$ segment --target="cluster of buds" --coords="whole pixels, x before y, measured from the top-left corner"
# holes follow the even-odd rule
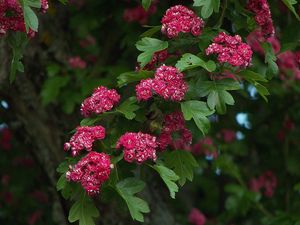
[[[156,160],[156,147],[157,149],[156,137],[140,132],[137,133],[127,132],[119,138],[116,147],[118,149],[122,147],[123,147],[124,155],[124,160],[128,162],[132,162],[136,161],[138,163],[142,163],[147,160],[150,159],[154,161]]]
[[[261,175],[257,178],[252,178],[249,183],[250,189],[251,190],[255,192],[259,192],[262,188],[264,190],[263,194],[267,197],[272,197],[277,186],[277,179],[275,175],[274,175],[272,171],[267,171]]]
[[[162,33],[167,35],[167,37],[172,38],[177,37],[181,32],[184,33],[190,33],[195,36],[199,36],[201,33],[204,26],[204,21],[200,18],[191,10],[181,5],[177,5],[168,9],[163,17],[161,22],[162,24],[162,30],[161,28]]]
[[[23,32],[26,33],[26,29],[25,25],[24,16],[21,6],[18,0],[3,0],[5,1],[0,1],[0,35],[4,35],[9,31],[19,32]],[[48,5],[48,0],[41,0],[41,10],[44,14],[46,12],[49,6]],[[28,34],[29,37],[33,37],[35,34],[35,32],[29,29]]]
[[[170,145],[172,149],[181,149],[188,150],[190,145],[192,141],[192,135],[191,131],[187,129],[185,125],[185,121],[182,113],[180,112],[175,112],[165,116],[163,124],[163,127],[158,141],[160,150],[163,151]],[[177,133],[179,137],[173,140],[172,134]]]
[[[120,100],[120,96],[115,89],[111,89],[111,90],[103,86],[100,86],[95,89],[91,97],[86,98],[82,104],[81,107],[81,112],[84,117],[88,117],[92,115],[93,114],[100,114],[107,111],[111,110],[119,101]]]
[[[157,69],[155,75],[154,79],[147,79],[143,80],[136,86],[136,90],[137,98],[139,101],[143,100],[147,100],[152,97],[153,92],[162,97],[166,100],[177,101],[181,101],[184,97],[184,96],[188,89],[188,85],[183,79],[183,74],[179,72],[177,68],[171,66],[167,66],[163,65]]]
[[[251,47],[247,44],[242,42],[242,38],[238,35],[232,36],[228,35],[224,32],[221,32],[220,34],[213,39],[213,43],[206,49],[206,55],[217,54],[218,56],[218,60],[221,64],[226,62],[233,66],[243,67],[247,67],[251,64],[252,56],[253,51],[252,53]]]
[[[264,36],[267,38],[274,35],[275,31],[273,24],[273,23],[269,6],[267,0],[249,0],[248,4],[247,5],[247,9],[254,13],[255,15],[255,17],[254,17],[257,24],[258,25],[261,27],[261,30]]]
[[[110,158],[107,154],[103,153],[94,152],[90,152],[84,157],[75,165],[70,167],[69,171],[65,174],[68,181],[71,181],[81,183],[82,187],[85,189],[88,194],[92,196],[100,192],[100,186],[109,178],[111,167]]]
[[[82,127],[77,127],[76,132],[71,138],[70,141],[64,144],[64,150],[66,151],[71,150],[72,155],[75,156],[79,154],[82,150],[92,151],[92,149],[94,141],[104,139],[105,137],[105,128],[101,126],[95,126],[91,127],[85,126],[80,126]]]

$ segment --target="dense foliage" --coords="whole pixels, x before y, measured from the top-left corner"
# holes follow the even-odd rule
[[[66,157],[56,169],[58,179],[56,188],[67,202],[68,222],[83,225],[106,224],[133,224],[137,221],[146,224],[163,224],[227,225],[231,224],[300,225],[300,165],[299,130],[300,118],[299,90],[300,70],[300,4],[295,0],[270,1],[264,0],[247,0],[139,1],[122,0],[115,1],[73,0],[69,2],[53,3],[41,0],[0,0],[0,38],[10,45],[12,55],[9,80],[12,84],[28,73],[26,62],[34,64],[34,56],[29,54],[31,46],[39,45],[47,60],[41,65],[34,65],[43,73],[39,90],[42,107],[55,109],[55,113],[66,115],[67,126],[61,125],[65,144],[61,148]],[[0,145],[7,157],[1,159],[2,174],[0,220],[14,225],[16,199],[27,194],[29,199],[23,198],[25,207],[20,210],[20,223],[27,219],[28,224],[52,224],[48,194],[34,189],[22,176],[30,176],[32,180],[41,180],[31,164],[22,157],[18,162],[19,153],[20,141],[13,134],[13,119],[8,117],[1,126]],[[61,26],[65,32],[62,41],[69,51],[61,53],[54,40],[59,38],[55,26]],[[54,19],[63,7],[67,20],[54,23],[47,21],[47,17]],[[4,113],[9,107],[9,100],[3,98],[1,103]],[[54,184],[50,182],[37,181],[41,189]],[[15,174],[19,165],[31,168]],[[27,213],[29,207],[33,208],[42,203],[42,208]]]

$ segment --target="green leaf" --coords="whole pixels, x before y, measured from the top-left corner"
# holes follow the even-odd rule
[[[166,152],[165,158],[165,162],[166,166],[174,171],[179,177],[179,183],[182,187],[185,184],[186,180],[192,181],[193,179],[194,169],[198,167],[198,163],[190,152],[182,150],[175,150],[177,151]]]
[[[13,32],[15,33],[11,34],[8,40],[9,40],[9,44],[12,49],[13,56],[11,64],[10,72],[10,76],[9,78],[11,83],[15,80],[17,71],[22,72],[24,72],[24,67],[21,61],[23,57],[23,53],[28,42],[27,35],[22,32]]]
[[[154,35],[156,33],[161,30],[161,25],[157,26],[154,26],[149,29],[140,35],[140,37],[150,37]]]
[[[57,191],[59,191],[63,189],[64,189],[64,186],[65,188],[67,182],[66,177],[66,175],[64,174],[62,174],[57,182],[56,187]]]
[[[58,95],[59,95],[61,88],[64,88],[62,87],[66,86],[70,79],[70,77],[66,76],[55,76],[47,79],[43,85],[43,87],[41,93],[42,101],[43,105],[46,105],[50,103],[50,102],[54,102]]]
[[[208,119],[207,116],[212,115],[214,112],[214,110],[209,109],[206,103],[201,101],[192,100],[190,101],[182,102],[181,104],[181,108],[185,119],[187,120],[191,120],[193,117],[193,119],[197,126],[203,134],[207,133],[210,127],[210,124]]]
[[[23,0],[25,4],[25,5],[36,8],[41,8],[41,0]]]
[[[130,97],[121,104],[116,110],[121,113],[124,114],[127,119],[130,120],[134,119],[136,115],[134,112],[140,108],[137,104],[135,104],[137,101],[136,97]]]
[[[82,193],[79,199],[74,203],[69,212],[68,220],[72,223],[78,221],[79,221],[79,225],[95,225],[94,219],[92,219],[99,216],[99,214],[98,210],[95,206],[93,202],[87,195],[85,192],[82,192]]]
[[[213,12],[213,11],[217,13],[219,12],[220,2],[220,0],[194,0],[194,6],[202,6],[201,12],[201,16],[204,18],[207,18],[211,16]]]
[[[300,21],[300,18],[295,9],[293,5],[297,4],[297,0],[282,0],[284,4],[288,7],[298,20]]]
[[[63,3],[61,4],[65,4],[69,1],[67,0],[59,0],[59,2]]]
[[[189,53],[185,53],[181,58],[176,64],[175,66],[181,71],[182,71],[198,67],[202,67],[208,71],[211,72],[215,70],[216,69],[216,65],[214,61],[208,60],[210,61],[206,62],[197,56],[194,55]]]
[[[151,1],[153,0],[142,0],[142,4],[143,8],[147,11],[149,8],[151,4]]]
[[[135,196],[134,195],[143,190],[145,186],[144,182],[135,178],[128,178],[116,184],[116,190],[125,201],[127,205],[132,218],[140,222],[144,222],[144,218],[143,213],[149,213],[150,211],[149,207],[147,203],[147,202],[142,199]]]
[[[162,165],[156,165],[152,167],[160,174],[160,175],[163,180],[167,186],[169,190],[171,198],[175,199],[175,193],[178,192],[178,187],[176,183],[174,183],[180,179],[174,171]]]
[[[118,82],[117,80],[118,87],[122,87],[129,84],[130,83],[142,80],[142,79],[146,79],[152,76],[153,74],[153,72],[151,71],[146,71],[140,70],[142,71],[128,72],[123,73],[117,77]]]
[[[97,117],[93,118],[85,118],[81,120],[80,125],[81,126],[92,126],[101,119],[100,117]]]
[[[142,69],[147,63],[148,63],[152,60],[153,54],[156,52],[161,51],[168,48],[168,42],[166,41],[162,41],[158,39],[146,37],[143,38],[135,44],[138,50],[143,52],[138,56],[137,60],[140,64]]]
[[[265,63],[269,64],[268,65],[268,69],[267,73],[268,79],[270,79],[279,72],[278,65],[277,67],[276,61],[276,57],[274,53],[272,45],[268,42],[264,42],[262,45],[263,48],[265,53]]]
[[[212,81],[202,81],[197,82],[198,92],[199,93],[201,97],[208,96],[207,101],[207,103],[210,109],[216,109],[219,114],[223,114],[226,113],[226,104],[230,105],[234,105],[234,100],[232,96],[228,91],[229,90],[236,90],[240,89],[240,86],[238,82],[234,80],[230,79],[222,79],[224,80]]]
[[[267,103],[268,101],[269,100],[265,97],[268,95],[270,95],[270,94],[267,88],[258,82],[258,81],[263,82],[267,82],[267,80],[259,74],[249,70],[245,70],[238,73],[238,75],[239,75],[245,79],[247,81],[252,84],[256,88],[258,92],[263,98]]]
[[[29,6],[25,5],[23,8],[25,24],[27,33],[29,30],[29,28],[36,32],[38,31],[38,19],[35,13]]]

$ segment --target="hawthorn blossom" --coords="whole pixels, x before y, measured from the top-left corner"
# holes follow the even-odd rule
[[[140,164],[149,159],[155,161],[157,157],[156,154],[156,150],[157,146],[156,137],[152,136],[149,134],[145,134],[141,132],[136,133],[128,132],[126,133],[120,137],[117,143],[116,148],[119,149],[123,146],[124,156],[124,160],[128,162],[133,162],[135,161]]]
[[[119,101],[120,100],[120,96],[115,89],[109,89],[103,86],[98,86],[94,91],[91,97],[86,98],[81,105],[81,113],[84,117],[88,117],[92,115],[93,114],[100,114],[107,111],[111,110]]]
[[[76,165],[70,167],[69,171],[67,171],[66,176],[67,180],[75,182],[80,183],[86,191],[88,195],[92,196],[100,193],[100,187],[105,181],[109,179],[110,172],[111,168],[110,156],[104,153],[93,152],[93,151],[84,156]]]
[[[174,149],[178,149],[189,150],[189,147],[192,141],[192,135],[191,131],[186,128],[185,125],[185,121],[182,112],[178,111],[167,115],[165,116],[161,133],[158,139],[159,151],[163,151],[169,146]],[[172,134],[176,134],[175,133],[180,137],[176,138],[173,138]]]
[[[248,35],[246,39],[248,44],[250,45],[252,50],[262,55],[264,55],[264,50],[261,46],[261,43],[268,42],[272,45],[273,50],[275,54],[279,53],[281,47],[280,44],[279,40],[275,37],[277,36],[273,36],[266,38],[264,37],[262,31],[260,30],[255,30]]]
[[[204,214],[199,210],[197,208],[193,208],[190,212],[188,218],[189,223],[196,225],[204,225],[206,222],[206,218]]]
[[[80,58],[79,56],[77,56],[69,58],[68,62],[69,66],[73,69],[82,69],[86,68],[87,65],[85,61]]]
[[[86,126],[76,127],[76,133],[71,137],[70,141],[65,143],[64,146],[64,150],[66,151],[71,150],[72,155],[75,156],[85,149],[87,151],[92,151],[93,144],[96,140],[100,140],[105,138],[105,128],[101,126],[96,126],[90,127]]]
[[[21,32],[27,33],[26,31],[23,11],[18,1],[16,0],[3,0],[1,1],[0,2],[0,36],[5,35],[8,31]],[[48,7],[48,0],[41,0],[41,10],[44,14],[47,11]],[[29,28],[28,35],[30,37],[34,37],[35,33],[35,32],[30,29]]]
[[[134,22],[138,22],[141,24],[146,24],[150,15],[154,14],[157,10],[157,8],[156,4],[151,4],[151,5],[147,11],[140,5],[136,6],[137,7],[125,9],[124,13],[123,14],[123,19],[127,22],[129,23]]]
[[[286,51],[279,54],[278,53],[277,60],[277,64],[279,68],[280,72],[280,77],[282,80],[291,79],[300,80],[300,62],[297,53],[294,53],[290,51]]]
[[[205,155],[209,160],[214,159],[218,157],[217,147],[214,145],[213,140],[211,137],[207,136],[203,138],[197,143],[192,146],[192,153],[196,155]]]
[[[218,137],[223,139],[225,143],[229,143],[233,142],[236,138],[236,132],[234,130],[228,129],[220,129],[222,130],[218,133]]]
[[[143,100],[147,100],[152,97],[152,93],[155,93],[160,96],[167,100],[175,101],[179,101],[183,100],[184,96],[188,89],[188,85],[183,79],[183,74],[179,72],[177,68],[171,66],[167,66],[163,65],[157,69],[155,75],[154,79],[143,80],[136,86],[136,90],[137,98],[139,101]]]
[[[161,21],[162,25],[162,29],[161,30],[163,34],[167,35],[168,38],[173,38],[178,36],[180,32],[185,33],[190,33],[195,36],[199,36],[202,32],[204,25],[204,21],[199,17],[191,10],[184,6],[180,5],[176,5],[168,9],[163,17]]]
[[[246,8],[255,14],[254,20],[255,18],[256,23],[261,27],[261,31],[264,37],[265,36],[267,38],[274,35],[275,31],[273,24],[273,23],[269,6],[267,0],[249,0]]]
[[[163,63],[169,56],[167,49],[160,51],[154,53],[154,54],[151,61],[147,64],[145,66],[143,69],[146,70],[153,70],[155,69],[157,64],[159,63]]]
[[[257,178],[252,178],[249,183],[250,189],[251,190],[255,192],[259,192],[259,191],[263,190],[263,192],[264,196],[268,197],[272,197],[277,186],[277,179],[275,175],[274,175],[272,171],[267,171],[265,172]]]
[[[12,142],[11,144],[12,138],[12,133],[9,128],[4,128],[4,129],[0,131],[0,146],[3,150],[7,150],[7,151],[11,149],[12,147]]]
[[[209,45],[207,49],[206,50],[206,55],[217,54],[219,58],[217,58],[220,63],[224,63],[226,62],[232,65],[233,66],[243,67],[247,67],[251,64],[252,56],[252,52],[251,47],[247,44],[242,42],[242,38],[238,35],[232,36],[228,35],[224,32],[220,32],[213,40],[213,43]]]

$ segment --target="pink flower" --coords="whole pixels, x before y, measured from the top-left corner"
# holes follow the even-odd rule
[[[190,212],[188,218],[189,223],[191,223],[195,225],[204,225],[206,222],[206,218],[204,214],[199,210],[197,208],[193,208]]]
[[[92,151],[84,157],[75,165],[70,167],[69,171],[65,174],[68,181],[72,181],[74,182],[81,183],[82,186],[90,196],[96,195],[96,194],[100,193],[100,187],[105,181],[109,179],[110,172],[111,168],[110,164],[111,164],[109,155],[102,153],[98,153]]]
[[[247,67],[251,64],[252,56],[252,51],[249,45],[244,43],[242,43],[242,38],[238,35],[232,36],[228,35],[224,32],[221,32],[220,34],[213,39],[213,43],[206,49],[206,55],[217,54],[218,56],[218,60],[221,64],[226,62],[232,65],[232,66]]]
[[[190,33],[195,36],[199,36],[202,32],[202,30],[204,26],[204,21],[200,18],[191,10],[181,5],[177,5],[168,9],[162,19],[162,30],[161,28],[162,33],[167,35],[169,38],[173,38],[178,36],[180,32],[185,33]]]
[[[145,100],[147,100],[151,98],[152,96],[152,91],[153,79],[149,78],[147,79],[139,81],[141,82],[137,85],[136,86],[136,93],[138,101]]]
[[[175,101],[179,101],[183,100],[184,96],[188,89],[188,85],[183,79],[183,74],[178,71],[176,67],[168,66],[163,65],[157,69],[155,75],[154,79],[142,80],[140,84],[137,85],[136,90],[138,100],[148,100],[152,95],[152,91],[167,100]]]
[[[1,131],[0,136],[0,146],[3,150],[7,150],[7,151],[11,149],[12,147],[11,140],[12,142],[12,135],[11,131],[7,128],[5,128]]]
[[[141,24],[146,24],[150,15],[154,14],[157,10],[157,8],[156,4],[152,4],[147,11],[140,5],[136,6],[137,7],[125,9],[123,16],[124,20],[129,23],[134,22],[138,22]]]
[[[166,49],[158,52],[155,52],[153,56],[151,61],[146,65],[145,66],[143,69],[146,70],[154,70],[156,68],[157,64],[164,62],[168,57],[169,57],[168,52]]]
[[[247,42],[251,47],[253,51],[257,52],[262,55],[264,55],[264,51],[261,45],[264,42],[269,42],[272,46],[274,53],[277,54],[280,50],[281,47],[280,44],[279,40],[274,36],[268,37],[270,38],[265,38],[261,30],[256,30],[252,32],[247,36]]]
[[[295,79],[296,80],[300,80],[300,65],[298,55],[290,51],[286,51],[281,53],[277,56],[277,64],[279,68],[281,73],[280,78],[283,80],[291,80]]]
[[[229,143],[233,142],[236,138],[236,132],[232,130],[228,129],[222,129],[220,132],[220,134],[225,143]]]
[[[64,150],[67,151],[71,149],[73,157],[79,154],[79,152],[85,149],[88,151],[92,151],[92,149],[94,141],[104,139],[105,137],[105,128],[101,126],[95,126],[91,127],[85,126],[81,126],[83,127],[77,127],[76,129],[76,133],[71,137],[70,141],[65,143],[64,146]]]
[[[86,48],[92,46],[96,44],[96,40],[93,36],[89,35],[84,38],[85,39],[80,40],[80,41],[79,43],[82,48]]]
[[[158,143],[160,151],[164,151],[170,144],[170,147],[174,149],[189,150],[189,147],[192,141],[192,135],[191,131],[186,128],[185,125],[185,120],[184,120],[182,112],[175,112],[165,116],[161,133],[158,140]],[[179,137],[175,139],[171,136],[176,133]]]
[[[273,24],[273,23],[269,6],[267,0],[249,0],[247,5],[247,9],[248,9],[255,14],[255,17],[254,17],[257,24],[258,25],[261,27],[262,34],[267,38],[273,35],[274,35],[275,31]]]
[[[85,61],[80,58],[79,56],[77,56],[69,58],[68,62],[70,67],[73,69],[82,69],[86,68],[87,65]]]
[[[255,192],[259,192],[262,188],[264,190],[263,194],[267,197],[272,197],[277,186],[277,179],[275,175],[274,175],[272,171],[267,171],[265,172],[257,178],[253,178],[251,179],[249,184],[250,190],[251,190]]]
[[[204,155],[209,158],[214,159],[218,157],[218,154],[217,149],[213,142],[212,138],[208,136],[207,136],[203,138],[197,143],[192,146],[192,153],[196,155]]]
[[[43,213],[42,210],[37,210],[33,212],[27,219],[27,223],[30,225],[35,225],[41,218]]]
[[[100,86],[95,89],[91,97],[86,98],[81,105],[81,113],[84,117],[88,117],[92,115],[93,114],[100,114],[107,111],[111,110],[119,101],[120,100],[120,96],[115,89],[109,89],[103,86]]]
[[[156,147],[157,149],[156,137],[140,132],[137,133],[127,132],[119,138],[116,147],[118,149],[122,147],[123,147],[124,155],[124,160],[128,162],[133,162],[135,161],[140,164],[149,159],[155,161],[157,157],[156,156]]]
[[[49,6],[48,4],[48,0],[41,0],[41,10],[43,13],[47,13],[45,12],[48,10]]]
[[[26,31],[24,19],[23,11],[18,1],[16,0],[3,0],[1,1],[0,2],[0,36],[4,35],[8,32],[6,31],[22,32],[27,33]],[[44,14],[47,11],[48,7],[48,0],[41,0],[41,10]],[[35,33],[35,32],[30,29],[28,32],[28,36],[30,37],[34,37]]]

